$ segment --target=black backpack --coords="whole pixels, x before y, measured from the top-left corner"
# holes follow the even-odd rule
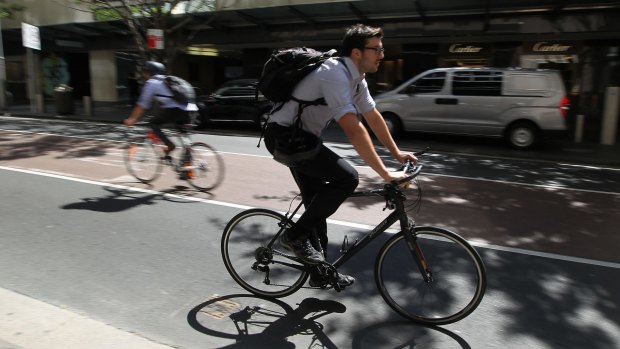
[[[257,89],[269,100],[276,103],[282,103],[291,99],[294,88],[305,76],[316,69],[326,60],[331,57],[335,56],[337,50],[331,50],[327,52],[323,52],[304,47],[297,47],[295,48],[283,49],[274,51],[271,56],[264,65],[262,73],[257,85]]]
[[[195,103],[195,92],[193,86],[188,82],[180,77],[174,76],[169,75],[162,79],[171,92],[173,96],[167,95],[157,95],[159,96],[172,98],[180,104]]]

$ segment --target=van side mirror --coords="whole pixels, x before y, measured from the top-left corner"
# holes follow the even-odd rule
[[[418,91],[416,91],[416,86],[414,85],[409,85],[404,89],[404,93],[409,94],[414,94]]]

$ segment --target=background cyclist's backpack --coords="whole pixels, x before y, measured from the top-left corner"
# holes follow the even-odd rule
[[[180,104],[195,103],[195,92],[193,86],[188,82],[180,77],[168,75],[163,80],[166,85],[172,93],[172,96],[162,95],[158,95],[160,96],[172,98]]]
[[[333,49],[327,52],[322,52],[310,48],[300,47],[295,48],[283,49],[272,52],[271,56],[264,65],[262,73],[257,86],[258,90],[269,100],[273,102],[286,102],[292,98],[292,93],[295,87],[304,77],[317,68],[326,60],[331,57],[335,56],[336,50]]]

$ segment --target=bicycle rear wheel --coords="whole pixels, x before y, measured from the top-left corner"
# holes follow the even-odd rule
[[[187,179],[191,186],[201,191],[205,191],[213,189],[220,185],[224,175],[224,163],[222,158],[216,150],[206,143],[199,142],[195,142],[190,145],[191,159],[191,169],[188,173]]]
[[[282,214],[266,209],[251,209],[242,212],[231,219],[224,230],[221,242],[221,251],[224,263],[229,273],[238,284],[246,290],[256,295],[271,297],[283,297],[293,293],[303,286],[308,276],[303,265],[280,255],[272,248],[279,244],[270,245],[271,241],[279,230],[285,219]]]
[[[160,176],[162,171],[162,162],[153,142],[147,137],[145,137],[138,140],[128,142],[127,146],[124,153],[124,162],[129,173],[141,182],[148,183],[154,180]]]
[[[469,315],[479,304],[484,294],[486,286],[486,271],[482,260],[473,247],[457,234],[444,229],[433,227],[416,227],[414,236],[416,248],[410,249],[402,231],[389,239],[380,251],[375,266],[375,279],[381,295],[391,308],[406,318],[416,322],[432,325],[442,325],[458,321]],[[421,268],[428,271],[423,273],[418,265],[416,255],[422,254],[428,266]]]

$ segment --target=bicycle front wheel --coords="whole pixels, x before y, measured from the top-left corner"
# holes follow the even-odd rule
[[[129,173],[142,183],[148,183],[159,177],[162,171],[162,162],[155,146],[149,138],[146,137],[136,141],[131,141],[128,143],[124,153],[124,162]]]
[[[216,150],[206,143],[196,142],[191,144],[190,148],[191,156],[191,169],[187,177],[191,186],[201,191],[205,191],[213,189],[220,185],[224,175],[224,163],[222,158]]]
[[[308,276],[305,270],[305,266],[281,255],[273,248],[279,246],[277,242],[270,244],[285,221],[285,217],[281,214],[267,209],[251,209],[242,212],[232,218],[225,228],[221,242],[221,251],[224,263],[229,273],[236,282],[246,290],[256,295],[271,297],[282,297],[292,294],[302,287]]]
[[[430,325],[441,325],[459,321],[474,311],[482,299],[486,286],[486,272],[482,259],[472,246],[465,240],[456,234],[444,229],[433,227],[416,227],[413,236],[414,241],[413,246],[409,246],[402,231],[395,235],[381,248],[375,266],[375,277],[378,289],[384,299],[395,311],[409,320]],[[421,258],[424,262],[420,263]]]

